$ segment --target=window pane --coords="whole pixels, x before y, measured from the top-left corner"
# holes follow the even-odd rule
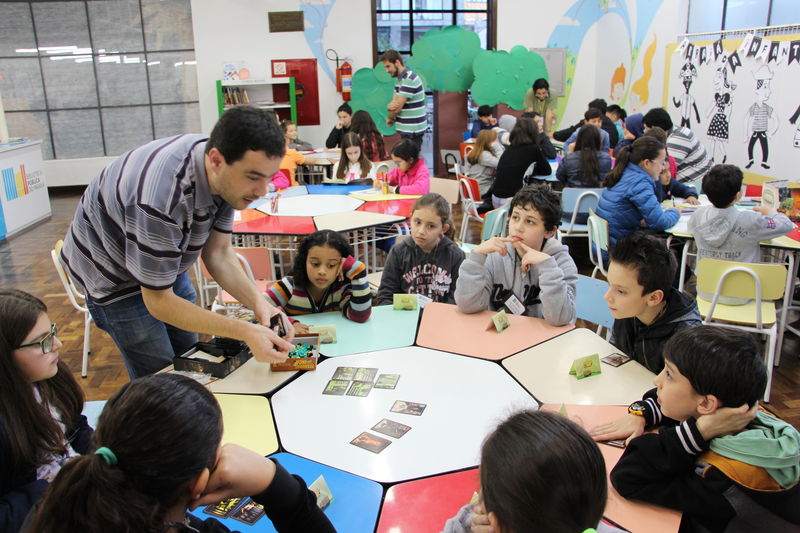
[[[45,109],[45,102],[39,60],[35,58],[13,58],[11,59],[0,59],[0,95],[2,95],[3,106],[7,111],[37,109]]]
[[[190,49],[194,48],[190,0],[141,0],[144,20],[145,41],[147,50],[167,50]]]
[[[376,4],[376,10],[387,10],[410,9],[409,0],[379,0]]]
[[[90,45],[88,26],[85,8],[83,2],[32,2],[32,7],[40,51],[48,53],[41,48],[54,47],[73,47],[80,49],[89,49]],[[65,53],[63,49],[54,53]],[[84,50],[84,54],[90,50]]]
[[[73,56],[53,56],[41,59],[49,108],[97,107],[97,89],[91,56]]]
[[[414,0],[413,9],[418,10],[440,10],[444,9],[447,10],[453,9],[453,0]]]
[[[488,2],[484,0],[485,1],[469,0],[456,0],[456,5],[457,9],[478,10],[488,11]]]
[[[717,31],[721,30],[722,21],[723,0],[691,0],[690,5],[688,21],[688,33],[695,33]]]
[[[734,29],[740,29],[764,26],[767,24],[767,20],[769,7],[769,2],[762,0],[728,0],[726,9],[725,26],[725,30]]]
[[[478,34],[482,48],[487,50],[488,29],[487,14],[485,13],[461,13],[457,14],[457,21],[456,25],[465,29],[473,31]]]
[[[36,45],[30,11],[28,3],[16,2],[12,3],[0,3],[0,56],[13,56],[19,54],[26,55],[35,54]],[[26,52],[16,52],[21,49],[30,51]]]
[[[98,87],[101,105],[106,106],[141,104],[149,104],[145,58],[144,54],[120,54],[99,56],[97,62]]]
[[[106,153],[110,156],[115,156],[154,140],[149,105],[140,107],[108,108],[102,108],[103,129],[106,145]]]
[[[389,49],[402,50],[409,50],[411,46],[410,39],[410,28],[408,22],[409,18],[408,14],[379,14],[377,22],[377,42],[379,51],[384,51]]]
[[[54,140],[56,159],[62,159],[104,156],[99,115],[98,109],[87,109],[84,110],[57,111],[50,113],[50,117]]]
[[[10,137],[25,137],[42,140],[42,153],[44,159],[52,159],[53,155],[46,112],[7,112],[5,116]]]
[[[198,100],[198,95],[195,57],[193,52],[155,53],[147,53],[147,65],[150,82],[152,103],[164,103],[194,101]]]
[[[772,0],[772,10],[769,22],[769,25],[773,25],[796,24],[800,22],[800,10],[798,10],[797,0]]]
[[[157,105],[153,106],[153,114],[155,125],[155,134],[156,138],[161,138],[184,133],[197,133],[201,131],[200,120],[199,104],[195,103],[191,104],[167,105]]]
[[[140,9],[138,0],[116,0],[101,2],[92,1],[88,3],[91,30],[94,48],[100,53],[104,50],[108,53],[119,52],[139,52],[144,50]]]

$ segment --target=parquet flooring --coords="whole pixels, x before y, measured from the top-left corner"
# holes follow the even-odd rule
[[[50,220],[6,241],[0,241],[0,286],[18,288],[39,296],[48,306],[51,319],[59,324],[59,336],[64,344],[61,355],[78,379],[85,392],[87,400],[107,399],[112,392],[129,380],[118,351],[108,335],[92,326],[91,331],[91,352],[88,377],[80,380],[80,370],[83,336],[83,316],[72,308],[51,262],[50,252],[56,240],[64,237],[83,188],[61,188],[50,191],[53,215]],[[800,426],[800,339],[789,333],[783,346],[781,366],[775,370],[770,408],[796,427]],[[585,240],[577,240],[574,245],[573,254],[581,272],[588,274],[590,270],[586,250]],[[478,224],[473,222],[470,227],[471,242],[476,242],[480,231]],[[460,224],[461,210],[457,205],[454,215],[455,224]]]

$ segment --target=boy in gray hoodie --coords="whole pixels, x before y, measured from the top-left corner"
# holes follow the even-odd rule
[[[577,269],[567,247],[553,237],[561,220],[562,213],[559,197],[545,185],[534,185],[523,188],[510,201],[509,237],[492,237],[478,245],[461,265],[455,293],[455,300],[459,310],[465,313],[504,309],[510,313],[542,318],[556,326],[574,323],[576,316],[575,294],[577,281]]]
[[[755,207],[752,211],[736,209],[735,204],[741,197],[743,173],[737,166],[725,164],[713,166],[703,179],[703,190],[713,205],[699,208],[688,221],[688,229],[694,236],[698,250],[698,259],[706,257],[725,260],[745,262],[757,262],[761,261],[759,242],[784,235],[793,230],[793,223],[783,214],[764,206]]]

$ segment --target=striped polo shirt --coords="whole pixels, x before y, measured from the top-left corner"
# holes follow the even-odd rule
[[[234,209],[220,197],[211,194],[204,164],[204,153],[207,137],[199,134],[188,134],[156,140],[120,156],[91,181],[81,199],[64,242],[61,258],[76,283],[98,304],[112,303],[140,292],[140,287],[161,291],[171,287],[179,275],[187,271],[198,257],[212,229],[226,233],[231,233]]]
[[[677,164],[677,180],[683,183],[689,183],[701,181],[712,165],[712,161],[703,145],[691,130],[685,127],[673,127],[667,141],[667,151],[675,160]]]
[[[752,132],[766,132],[768,127],[769,119],[773,113],[773,108],[767,104],[763,104],[753,103],[747,112],[753,117],[752,124]]]
[[[396,95],[405,97],[406,101],[403,107],[395,119],[396,130],[400,133],[424,133],[427,129],[427,122],[425,89],[423,85],[422,80],[418,75],[406,67],[401,75],[397,78],[394,89]]]

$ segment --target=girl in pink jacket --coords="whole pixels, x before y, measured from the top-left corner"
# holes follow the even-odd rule
[[[423,195],[430,192],[430,173],[423,160],[419,155],[419,147],[412,141],[403,139],[393,147],[391,157],[397,166],[388,173],[389,192],[398,194],[417,195]]]

